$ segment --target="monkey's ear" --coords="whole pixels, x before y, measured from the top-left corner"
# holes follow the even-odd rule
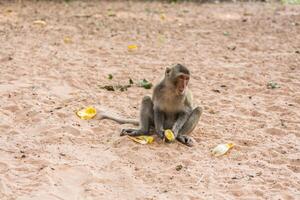
[[[166,76],[169,75],[169,74],[171,70],[171,69],[167,67],[165,71],[165,74]]]

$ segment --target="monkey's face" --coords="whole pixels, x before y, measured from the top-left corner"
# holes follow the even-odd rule
[[[177,95],[183,95],[185,92],[186,88],[187,88],[190,77],[188,74],[185,74],[181,73],[180,75],[176,77],[176,91]]]
[[[184,95],[185,91],[187,88],[190,77],[190,73],[188,69],[182,65],[180,64],[178,64],[171,68],[166,68],[165,77],[167,81],[167,82],[171,83],[172,86],[174,86],[176,94],[179,95]]]

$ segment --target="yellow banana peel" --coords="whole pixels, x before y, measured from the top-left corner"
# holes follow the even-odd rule
[[[86,108],[78,111],[76,113],[79,118],[85,120],[91,119],[96,116],[97,112],[95,108],[91,106],[90,106]]]
[[[234,144],[232,143],[228,143],[226,144],[221,144],[217,145],[214,149],[211,150],[212,154],[212,155],[217,156],[215,157],[221,156],[227,153],[230,149],[234,147]]]
[[[143,144],[150,144],[154,141],[154,137],[150,136],[139,136],[135,137],[131,136],[128,136],[130,139],[138,143]]]
[[[128,51],[132,51],[137,49],[139,47],[136,45],[128,45]]]
[[[175,140],[175,136],[173,132],[171,131],[173,130],[168,129],[164,131],[165,139],[169,142],[171,142]]]

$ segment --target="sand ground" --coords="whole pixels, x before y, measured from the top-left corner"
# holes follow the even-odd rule
[[[1,200],[50,199],[60,200],[113,199],[252,199],[300,199],[300,15],[300,7],[269,3],[208,4],[143,2],[75,1],[70,2],[28,1],[0,1],[0,194]],[[177,143],[167,145],[157,139],[153,144],[142,146],[118,135],[121,129],[131,125],[120,125],[108,120],[82,121],[75,116],[74,111],[88,105],[94,105],[129,118],[137,118],[141,97],[152,92],[135,86],[123,92],[102,90],[99,86],[107,84],[127,84],[129,77],[136,81],[145,78],[155,83],[160,80],[165,68],[177,63],[185,64],[192,72],[190,87],[194,95],[195,104],[205,108],[201,120],[192,134],[196,141],[195,147],[189,148]],[[216,145],[225,142],[234,142],[237,146],[227,155],[220,158],[210,156],[210,149]],[[278,83],[280,88],[268,89],[266,85],[270,80]],[[127,45],[136,44],[139,48],[129,53]],[[34,24],[35,20],[43,20],[47,24]],[[180,171],[175,170],[178,165],[184,166]],[[108,80],[108,74],[112,74],[114,79]]]

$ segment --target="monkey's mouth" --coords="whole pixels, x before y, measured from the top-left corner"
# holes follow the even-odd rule
[[[177,92],[178,95],[183,95],[185,91],[185,89],[178,89]]]

